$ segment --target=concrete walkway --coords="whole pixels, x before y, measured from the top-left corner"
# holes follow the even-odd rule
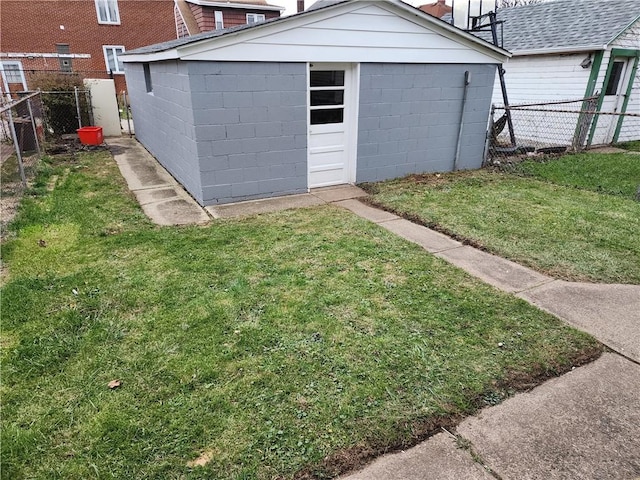
[[[348,210],[410,241],[499,289],[513,294],[591,334],[617,353],[606,353],[598,360],[561,377],[549,381],[527,393],[518,394],[497,406],[488,408],[462,422],[455,431],[440,433],[410,450],[381,457],[363,470],[342,478],[346,480],[439,479],[617,479],[640,480],[640,285],[600,285],[559,281],[515,263],[462,244],[444,235],[358,201],[365,192],[355,187],[320,188],[307,194],[201,208],[155,160],[134,139],[120,138],[107,140],[124,177],[148,216],[161,225],[194,224],[206,223],[211,218],[225,218],[330,203]]]

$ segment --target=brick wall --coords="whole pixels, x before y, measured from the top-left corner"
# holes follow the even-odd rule
[[[437,65],[361,64],[360,96],[358,134],[357,182],[377,181],[404,176],[410,173],[448,171],[453,168],[459,129],[465,70],[471,71],[471,82],[468,92],[459,162],[460,169],[477,168],[481,167],[495,71],[495,65]]]
[[[188,4],[198,25],[200,32],[215,30],[215,11],[221,11],[223,15],[223,22],[225,28],[246,24],[246,14],[250,13],[265,14],[265,20],[280,17],[279,11],[271,11],[250,9],[224,8],[202,6],[193,4]]]
[[[94,0],[61,1],[57,0],[2,0],[0,20],[0,28],[2,32],[2,52],[47,53],[56,53],[56,43],[69,44],[71,53],[92,55],[90,59],[73,59],[73,69],[79,71],[106,71],[102,45],[122,45],[127,50],[176,38],[176,29],[173,10],[174,6],[173,0],[119,0],[118,4],[121,23],[117,25],[98,24]],[[3,60],[20,60],[25,70],[36,69],[59,70],[58,58],[37,59],[19,58],[14,59],[3,57]],[[124,84],[124,79],[120,78],[117,83]]]

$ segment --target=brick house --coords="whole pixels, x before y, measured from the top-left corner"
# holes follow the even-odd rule
[[[125,51],[210,29],[227,27],[243,23],[251,23],[280,15],[280,7],[269,6],[264,0],[237,0],[232,3],[196,0],[1,0],[0,28],[2,35],[0,57],[1,91],[15,92],[29,89],[31,76],[42,71],[77,72],[86,78],[115,78],[117,92],[126,89],[123,65],[118,57]]]
[[[264,0],[234,0],[233,2],[225,1],[197,0],[175,0],[174,12],[178,37],[184,37],[207,31],[255,23],[279,17],[284,8],[279,6],[271,5]]]

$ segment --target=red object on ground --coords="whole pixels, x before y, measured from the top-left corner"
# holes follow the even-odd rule
[[[101,145],[103,142],[103,134],[102,127],[89,126],[77,129],[77,133],[79,137],[80,142],[85,145]]]

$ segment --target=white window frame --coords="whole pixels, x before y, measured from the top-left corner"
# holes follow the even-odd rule
[[[118,4],[117,0],[95,0],[95,5],[98,22],[99,24],[118,25],[120,24],[120,20]],[[104,8],[106,13],[106,19],[102,19],[100,13],[100,8],[101,4]],[[115,18],[111,18],[111,11],[109,7],[110,3],[114,5]]]
[[[0,72],[2,79],[4,89],[6,95],[10,96],[9,87],[9,83],[21,83],[19,82],[9,82],[7,76],[5,72],[5,67],[9,65],[13,66],[14,65],[18,67],[18,71],[20,75],[23,90],[27,90],[27,84],[22,65],[21,61],[0,61]],[[11,71],[12,74],[15,71]]]
[[[224,25],[223,12],[221,11],[214,11],[215,25],[215,30],[224,29]]]
[[[111,71],[110,72],[114,74],[124,74],[124,69],[120,70],[119,67],[117,58],[119,57],[114,50],[119,49],[124,53],[125,51],[125,47],[121,45],[102,45],[103,53],[107,72]],[[109,62],[107,53],[110,49],[114,55],[115,69],[111,69]]]
[[[254,24],[256,23],[265,21],[265,14],[255,13],[247,13],[246,16],[246,23],[249,24]],[[249,20],[251,17],[252,21]]]

